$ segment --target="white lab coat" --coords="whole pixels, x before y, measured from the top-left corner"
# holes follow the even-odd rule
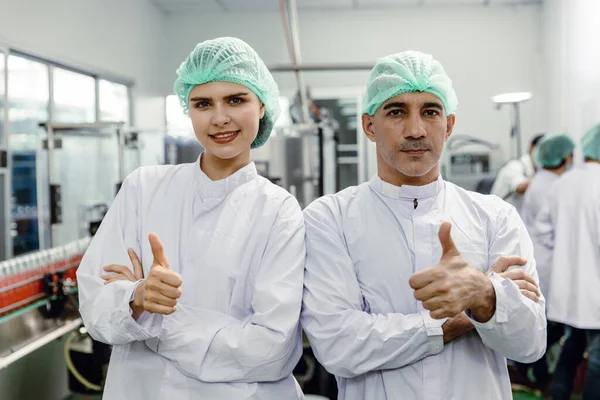
[[[550,283],[550,273],[552,268],[553,250],[544,245],[540,237],[539,231],[545,229],[539,226],[538,221],[538,215],[548,202],[550,195],[552,185],[560,176],[544,169],[540,169],[533,178],[524,196],[521,212],[521,216],[532,240],[534,249],[534,255],[536,262],[536,266],[539,277],[540,288],[545,298],[548,299],[548,287]]]
[[[549,320],[562,323],[581,329],[600,329],[600,164],[587,163],[564,174],[553,184],[549,204],[539,216],[540,240],[549,248],[554,250],[547,310],[547,316]]]
[[[512,160],[506,163],[499,171],[492,187],[490,193],[499,197],[512,204],[520,213],[523,199],[523,196],[515,192],[519,185],[528,181],[535,175],[535,169],[533,163],[529,154],[525,154],[521,158]]]
[[[259,176],[253,162],[224,180],[211,181],[196,164],[139,168],[127,178],[82,261],[77,274],[80,292],[80,311],[87,329],[96,340],[114,345],[103,399],[149,400],[154,399],[303,399],[302,394],[292,372],[302,353],[299,317],[301,304],[305,250],[303,216],[297,201],[288,192]],[[136,322],[131,316],[129,301],[136,283],[124,281],[104,285],[101,278],[103,265],[116,264],[131,266],[126,249],[131,246],[140,257],[147,277],[153,258],[147,237],[154,231],[162,241],[171,269],[183,276],[182,294],[175,312],[169,316],[145,313]]]
[[[477,329],[445,345],[441,326],[446,320],[434,320],[417,300],[408,282],[414,272],[437,265],[442,254],[438,234],[440,224],[446,220],[453,222],[452,236],[458,248],[473,267],[485,273],[500,255],[521,255],[529,260],[525,270],[537,280],[531,241],[515,209],[498,198],[466,191],[441,179],[423,187],[391,186],[376,176],[371,181],[319,199],[305,209],[307,248],[302,324],[318,359],[337,378],[340,400],[406,400],[511,399],[511,391],[505,358],[532,363],[544,354],[546,341],[544,299],[536,303],[522,296],[516,284],[495,274],[490,275],[497,297],[496,314],[486,323],[473,322]],[[414,210],[414,199],[419,202]]]

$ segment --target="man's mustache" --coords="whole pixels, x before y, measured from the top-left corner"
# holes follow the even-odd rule
[[[416,139],[418,140],[414,140],[406,141],[397,145],[396,150],[399,151],[408,151],[416,149],[432,150],[432,145],[428,141],[420,139]]]

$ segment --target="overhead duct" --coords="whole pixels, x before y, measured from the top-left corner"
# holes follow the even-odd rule
[[[272,72],[290,72],[297,71],[314,72],[337,71],[371,71],[375,64],[367,63],[321,63],[319,64],[298,64],[286,65],[282,64],[269,66],[269,70]]]
[[[297,16],[297,6],[295,0],[280,0],[280,8],[287,47],[290,54],[292,65],[295,67],[301,63],[301,54],[300,49]],[[306,87],[302,73],[298,68],[291,70],[295,72],[300,95],[301,104],[303,116],[303,120],[307,123],[310,119],[309,112],[308,97]]]

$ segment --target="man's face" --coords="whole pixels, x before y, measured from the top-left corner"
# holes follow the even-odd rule
[[[439,174],[439,163],[445,142],[451,135],[455,121],[455,115],[446,116],[441,100],[433,94],[421,92],[413,92],[399,95],[385,102],[376,112],[374,116],[362,115],[363,128],[367,136],[371,141],[376,143],[378,158],[378,171],[381,178],[391,183],[401,184],[405,183],[420,185],[426,184],[436,179]]]

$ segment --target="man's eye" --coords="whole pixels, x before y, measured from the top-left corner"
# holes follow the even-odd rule
[[[430,116],[435,116],[439,115],[439,112],[436,110],[426,110],[425,113],[425,115]]]
[[[392,110],[387,114],[390,116],[397,116],[401,115],[401,110],[397,109],[393,110]]]

